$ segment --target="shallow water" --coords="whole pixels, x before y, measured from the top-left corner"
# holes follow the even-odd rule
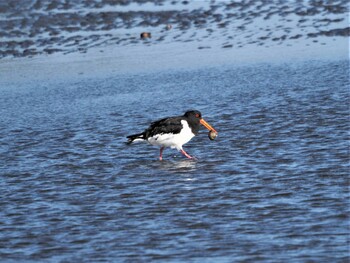
[[[96,261],[151,261],[236,262],[240,261],[259,262],[349,262],[349,89],[348,61],[326,62],[313,61],[293,64],[257,64],[249,66],[232,66],[185,71],[161,72],[134,76],[129,74],[117,75],[112,78],[85,78],[53,84],[27,82],[13,88],[9,86],[0,87],[0,163],[1,169],[0,192],[0,259],[5,260],[22,260],[79,261],[89,259]],[[219,138],[210,142],[205,129],[183,148],[196,157],[199,161],[188,160],[174,150],[166,149],[163,162],[158,161],[158,148],[145,144],[125,145],[125,136],[143,130],[151,121],[163,117],[182,114],[189,109],[198,109],[209,123],[219,131]]]

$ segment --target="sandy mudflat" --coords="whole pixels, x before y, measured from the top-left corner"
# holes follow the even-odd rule
[[[143,1],[55,1],[49,2],[37,0],[23,2],[14,0],[0,3],[0,58],[7,63],[4,67],[11,67],[7,62],[23,64],[44,61],[50,63],[64,63],[66,69],[76,67],[83,69],[80,73],[88,72],[89,65],[83,65],[86,61],[97,64],[91,68],[102,68],[105,72],[110,66],[117,71],[124,71],[129,68],[155,68],[184,67],[196,64],[200,65],[240,61],[266,61],[286,58],[327,58],[337,56],[346,56],[349,33],[347,1],[303,1],[295,3],[295,1]],[[144,40],[140,39],[140,32],[151,32],[152,38]],[[34,60],[12,60],[19,57],[34,58]],[[171,29],[167,30],[167,25],[171,25]]]

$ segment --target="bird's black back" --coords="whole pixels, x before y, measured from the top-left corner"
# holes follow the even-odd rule
[[[152,122],[150,126],[142,133],[128,136],[128,138],[131,143],[134,139],[139,138],[146,140],[150,137],[154,136],[157,134],[164,134],[169,133],[176,134],[180,133],[183,127],[181,121],[183,120],[187,121],[188,124],[192,131],[196,136],[197,132],[198,134],[201,115],[200,111],[192,110],[186,112],[183,116],[171,117],[161,119],[157,121]]]
[[[180,133],[183,126],[181,122],[183,120],[187,121],[188,124],[192,131],[195,135],[197,134],[199,130],[199,126],[201,115],[200,111],[193,110],[192,111],[188,111],[182,116],[164,118],[160,120],[151,123],[150,127],[144,131],[144,132],[146,139],[153,136],[157,134],[161,134],[168,133],[176,134]]]
[[[151,137],[157,134],[161,134],[168,133],[176,134],[180,133],[183,126],[181,122],[184,118],[179,116],[180,117],[174,117],[164,118],[160,120],[151,123],[150,127],[149,128],[145,130],[145,136],[146,138]]]

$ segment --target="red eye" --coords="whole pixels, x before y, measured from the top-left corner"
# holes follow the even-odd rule
[[[198,119],[200,117],[198,113],[194,115],[197,117]]]

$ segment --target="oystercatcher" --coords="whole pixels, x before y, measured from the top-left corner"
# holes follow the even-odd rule
[[[186,112],[183,116],[171,117],[161,119],[152,123],[144,132],[137,134],[127,136],[128,140],[128,144],[138,141],[146,141],[153,145],[161,146],[159,159],[162,160],[162,154],[165,147],[175,148],[188,158],[191,159],[195,159],[184,151],[182,147],[185,143],[189,142],[198,132],[201,124],[209,130],[215,132],[217,135],[217,131],[203,119],[201,113],[196,110],[192,110]]]

